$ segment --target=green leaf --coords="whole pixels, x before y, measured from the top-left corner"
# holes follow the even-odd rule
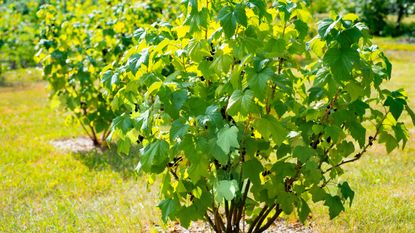
[[[211,55],[209,45],[207,40],[200,40],[202,41],[196,40],[191,40],[188,46],[189,54],[191,59],[196,62],[199,63],[207,57],[210,57]]]
[[[215,139],[213,139],[209,141],[209,154],[210,154],[222,165],[226,165],[229,161],[229,154],[225,153],[223,149],[218,145]]]
[[[338,41],[340,42],[341,46],[342,47],[346,48],[349,47],[354,44],[358,43],[360,38],[362,37],[362,34],[360,30],[356,27],[352,27],[352,28],[345,30],[340,33],[338,37]]]
[[[232,7],[228,6],[224,6],[218,13],[218,19],[223,29],[226,36],[227,37],[229,38],[233,36],[235,32],[237,24],[237,20],[234,14]]]
[[[266,43],[265,47],[267,52],[268,52],[268,56],[278,57],[282,57],[286,52],[287,48],[287,44],[285,40],[286,39],[281,38],[277,39],[272,38]],[[257,43],[254,45],[257,46]],[[261,67],[260,67],[261,69],[263,68]]]
[[[253,9],[256,15],[258,15],[258,16],[260,20],[264,17],[269,21],[273,20],[272,19],[272,15],[267,12],[267,7],[266,3],[262,0],[249,0],[247,4],[248,6],[249,7]]]
[[[198,11],[198,1],[196,0],[190,0],[189,2],[191,6],[191,10],[189,14],[187,16],[184,23],[185,24],[190,26],[190,34],[200,31],[207,28],[208,24],[208,19],[209,13],[207,9],[202,7],[201,11]]]
[[[237,23],[246,27],[247,25],[247,18],[245,10],[245,6],[241,4],[237,4],[235,8],[233,8],[230,6],[226,6],[221,9],[218,13],[218,19],[225,33],[226,37],[231,38],[234,34],[236,29]]]
[[[230,201],[235,198],[237,193],[239,190],[238,182],[235,180],[221,180],[217,182],[215,186],[216,193],[216,200],[220,202],[225,198],[225,200]]]
[[[393,96],[388,96],[386,100],[385,101],[384,105],[389,107],[391,113],[395,119],[396,120],[398,120],[404,109],[404,105],[401,101],[397,101],[399,100],[392,97]]]
[[[143,171],[148,172],[160,173],[165,169],[168,162],[169,156],[169,145],[166,141],[162,140],[156,140],[156,141],[150,144],[145,147],[142,154],[140,158],[139,166]]]
[[[407,105],[406,104],[405,108],[409,115],[411,119],[414,126],[415,126],[415,114],[413,110]]]
[[[106,88],[110,90],[112,90],[114,84],[115,86],[119,81],[119,73],[117,72],[113,73],[111,70],[107,70],[107,71],[103,73],[102,77],[102,81],[101,81]]]
[[[366,109],[368,109],[371,107],[368,104],[360,100],[357,100],[353,102],[349,105],[350,112],[351,111],[355,113],[355,115],[362,117],[365,115],[366,111]]]
[[[102,75],[102,77],[101,81],[106,88],[110,90],[111,90],[111,83],[112,71],[110,70],[105,71]]]
[[[348,199],[349,199],[350,203],[350,207],[352,204],[352,202],[355,194],[353,190],[352,190],[347,182],[343,182],[342,184],[338,184],[338,186],[342,194],[343,198]]]
[[[273,77],[274,73],[272,69],[268,67],[267,67],[258,72],[254,69],[249,69],[247,72],[248,84],[251,90],[253,90],[254,95],[260,99],[262,101],[265,97],[267,85],[268,80],[269,80]]]
[[[170,131],[170,141],[172,142],[179,138],[183,137],[187,132],[190,126],[187,124],[183,123],[183,121],[181,120],[177,120],[173,122]]]
[[[217,135],[217,140],[216,142],[219,147],[226,153],[224,154],[228,154],[232,148],[239,148],[238,135],[238,128],[234,126],[230,127],[226,126],[220,130]]]
[[[387,76],[389,80],[391,78],[392,70],[392,64],[389,60],[384,54],[383,51],[380,55],[380,56],[384,61],[386,65],[386,74],[389,76]]]
[[[179,203],[175,200],[171,199],[167,199],[162,201],[161,201],[158,206],[160,209],[162,213],[162,219],[164,223],[166,223],[169,217],[173,215],[177,207],[179,207]]]
[[[148,131],[150,130],[149,126],[151,121],[151,118],[150,109],[140,113],[140,115],[136,118],[134,119],[135,127],[136,128],[137,128],[144,131]]]
[[[325,205],[329,207],[329,213],[330,219],[332,219],[339,215],[341,212],[345,210],[340,198],[341,197],[335,196],[327,195],[325,201]]]
[[[351,98],[351,101],[354,101],[360,97],[364,95],[364,90],[362,85],[356,82],[350,82],[350,83],[346,85],[346,90],[349,94]]]
[[[325,130],[327,137],[331,137],[331,140],[336,143],[340,140],[346,137],[345,133],[344,133],[343,129],[336,125],[332,125],[334,126],[328,126]]]
[[[346,80],[350,79],[353,66],[355,62],[359,61],[360,57],[356,49],[348,48],[331,48],[327,50],[327,51],[323,59],[324,62],[329,65],[335,80]]]
[[[310,103],[317,100],[317,101],[322,99],[322,98],[326,96],[325,89],[321,87],[317,86],[314,86],[308,90],[308,103]]]
[[[379,136],[379,143],[385,143],[386,147],[388,153],[392,152],[393,150],[399,146],[398,141],[391,135],[385,132],[381,132]]]
[[[278,120],[273,117],[269,115],[267,115],[255,121],[254,124],[255,129],[267,140],[271,137],[276,144],[277,145],[281,145],[284,140],[286,139],[288,132]]]
[[[244,178],[249,178],[251,181],[253,185],[260,185],[261,183],[260,178],[260,174],[264,169],[262,165],[256,158],[253,158],[243,163],[242,168],[243,166],[243,174]]]
[[[352,122],[349,128],[351,135],[355,140],[357,140],[361,148],[362,148],[365,146],[366,138],[366,129],[360,124],[356,122]]]
[[[172,96],[173,106],[174,106],[176,110],[180,110],[182,108],[186,101],[188,97],[187,94],[188,94],[186,90],[183,89],[172,92]]]
[[[294,157],[298,158],[300,162],[304,163],[311,158],[316,155],[316,151],[314,149],[304,146],[296,146],[293,151],[293,157]]]
[[[317,186],[313,186],[313,188],[311,188],[310,193],[311,193],[313,202],[316,202],[314,203],[321,201],[326,200],[326,197],[329,195],[324,191],[325,190]]]
[[[192,135],[188,134],[182,138],[178,144],[178,149],[183,151],[185,155],[189,158],[190,162],[192,162],[193,156],[193,155],[197,155],[196,144]]]
[[[273,165],[271,170],[274,172],[275,172],[277,178],[281,180],[282,180],[286,177],[293,177],[297,173],[296,164],[292,163],[282,162],[284,161],[279,161]]]
[[[121,154],[122,153],[129,155],[128,154],[130,150],[131,144],[131,143],[130,139],[127,137],[123,139],[119,139],[117,142],[117,153]]]
[[[127,114],[124,114],[117,117],[112,121],[111,128],[112,130],[119,129],[125,134],[132,128],[132,122],[130,118]]]
[[[337,143],[337,148],[332,155],[330,159],[332,162],[332,164],[337,164],[343,160],[343,158],[344,158],[353,153],[355,150],[354,144],[351,142],[344,141],[338,144]]]
[[[133,73],[134,76],[142,64],[148,65],[149,61],[149,53],[148,49],[144,49],[140,54],[134,54],[128,58],[127,65],[132,73]]]
[[[245,10],[245,6],[241,4],[237,4],[234,11],[234,14],[238,23],[243,26],[246,27],[247,27],[247,18]]]
[[[227,109],[227,113],[232,116],[236,116],[238,112],[242,114],[241,115],[245,116],[249,114],[250,113],[256,113],[257,111],[255,104],[253,99],[254,95],[253,91],[249,90],[244,91],[244,92],[240,90],[235,90],[230,97],[228,102]]]
[[[401,141],[403,141],[402,148],[405,148],[407,142],[409,137],[409,134],[407,129],[404,124],[405,123],[398,123],[395,125],[391,127],[393,128],[395,135],[395,137],[398,143]]]
[[[302,172],[305,179],[304,184],[305,186],[309,186],[312,184],[319,184],[323,177],[322,175],[321,168],[320,170],[318,163],[314,161],[316,160],[309,159],[303,166],[301,169],[301,173]]]
[[[192,161],[192,162],[189,167],[188,174],[189,172],[189,176],[192,180],[195,183],[199,181],[201,177],[208,177],[209,175],[209,160],[208,160],[206,155],[204,154],[197,154],[197,160]]]
[[[301,201],[298,208],[298,215],[301,222],[304,223],[311,212],[311,211],[306,201],[302,198],[301,197]]]
[[[326,38],[335,27],[338,22],[339,21],[335,21],[329,18],[325,19],[324,19],[318,22],[318,33],[322,39]]]
[[[284,191],[280,193],[279,194],[277,197],[278,202],[281,206],[281,207],[285,214],[289,215],[293,210],[293,205],[295,198],[293,194]]]
[[[309,27],[308,27],[307,23],[304,22],[300,20],[296,20],[294,21],[295,29],[298,31],[299,35],[300,38],[304,39],[307,35]]]
[[[221,54],[216,57],[210,66],[210,70],[211,69],[217,73],[217,74],[228,73],[233,61],[232,57],[228,55]]]

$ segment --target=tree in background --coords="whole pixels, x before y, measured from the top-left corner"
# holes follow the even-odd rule
[[[415,13],[415,0],[353,0],[351,1],[330,1],[332,2],[327,9],[327,11],[333,10],[333,11],[342,13],[349,12],[354,12],[360,15],[360,17],[365,24],[369,27],[371,33],[378,36],[387,35],[400,35],[406,32],[412,33],[411,29],[404,31],[402,27],[402,20],[408,16]],[[396,16],[396,21],[392,22],[387,21],[390,14]],[[319,3],[315,4],[319,6]]]
[[[392,12],[397,15],[396,26],[396,30],[398,33],[401,29],[401,24],[404,17],[415,13],[415,0],[392,0],[391,11]]]
[[[33,58],[35,54],[35,37],[38,27],[36,13],[38,9],[39,5],[36,1],[4,1],[0,7],[0,13],[1,17],[0,24],[0,71],[3,70],[30,67],[36,64]]]
[[[54,4],[44,4],[38,12],[38,16],[41,21],[41,27],[37,47],[37,61],[42,64],[44,77],[49,82],[51,89],[51,97],[58,99],[67,110],[72,113],[75,118],[81,125],[86,133],[97,146],[105,145],[105,139],[109,134],[109,127],[115,115],[111,108],[113,96],[103,97],[104,90],[100,80],[100,74],[108,64],[116,64],[141,33],[137,29],[144,24],[150,24],[161,18],[170,16],[164,9],[168,9],[168,1],[125,1],[121,0],[111,1],[104,0],[86,1],[66,0],[68,1],[58,1]],[[112,75],[109,82],[116,82],[118,75]]]

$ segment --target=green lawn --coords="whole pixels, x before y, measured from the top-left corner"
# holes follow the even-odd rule
[[[5,80],[0,81],[0,232],[125,232],[143,231],[144,226],[160,224],[158,209],[154,208],[157,203],[157,192],[155,187],[149,186],[139,177],[130,172],[131,168],[118,165],[122,159],[110,152],[103,155],[89,154],[73,154],[56,150],[49,144],[49,140],[74,137],[82,135],[80,127],[66,124],[66,115],[61,111],[51,109],[47,98],[46,83],[38,81],[39,73],[34,70],[7,73]],[[312,220],[316,232],[415,232],[415,129],[411,126],[410,131],[412,138],[404,151],[398,151],[388,155],[379,147],[372,148],[370,153],[355,165],[348,165],[345,178],[356,192],[354,204],[332,222],[328,220],[326,209],[316,204]],[[394,68],[393,81],[387,85],[391,87],[405,86],[411,99],[411,106],[415,108],[415,87],[413,79],[415,75],[415,45],[400,44],[391,39],[376,39],[392,60]]]
[[[136,231],[146,225],[150,225],[153,221],[158,222],[158,211],[152,207],[156,202],[157,193],[133,176],[126,177],[125,173],[116,172],[117,168],[111,165],[110,155],[106,154],[102,160],[90,160],[98,156],[93,154],[85,155],[65,153],[58,151],[48,144],[50,140],[77,136],[82,134],[79,126],[75,127],[65,124],[65,113],[50,109],[47,97],[46,84],[42,82],[23,83],[13,79],[14,74],[10,73],[8,77],[12,76],[13,82],[0,88],[0,232],[80,232],[127,232]]]

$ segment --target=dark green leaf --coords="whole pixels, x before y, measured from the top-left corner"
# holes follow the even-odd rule
[[[171,199],[167,199],[162,201],[161,201],[158,206],[160,209],[162,213],[162,220],[166,223],[169,217],[174,214],[174,213],[176,209],[179,205],[179,203],[175,200]]]
[[[389,107],[391,113],[395,119],[396,120],[398,120],[404,109],[404,104],[396,99],[390,96],[389,95],[385,101],[384,105]]]
[[[359,144],[362,149],[365,145],[366,139],[366,129],[360,124],[356,122],[352,122],[351,126],[350,126],[349,130],[353,138],[358,141]]]
[[[325,205],[329,207],[329,211],[330,219],[332,219],[339,215],[341,212],[345,210],[340,198],[337,196],[333,196],[327,195],[325,201]]]
[[[332,73],[335,80],[346,80],[350,79],[353,66],[354,63],[358,62],[360,58],[359,54],[356,49],[350,48],[330,48],[326,53],[323,59],[325,63],[329,64]]]
[[[293,153],[293,157],[294,157],[298,158],[300,162],[305,163],[307,160],[316,155],[316,151],[313,149],[309,147],[303,146],[298,146],[294,148]]]
[[[343,182],[342,184],[338,184],[338,186],[342,194],[343,198],[348,199],[349,199],[350,203],[350,207],[352,205],[353,199],[355,194],[353,190],[352,190],[347,182]]]
[[[243,164],[243,170],[244,178],[249,178],[251,181],[253,185],[260,185],[261,183],[260,178],[260,174],[264,169],[261,163],[255,158],[252,159],[247,161]]]
[[[238,23],[243,26],[246,27],[247,27],[247,18],[245,10],[245,6],[241,4],[237,4],[234,11],[234,14],[236,18]]]
[[[143,171],[148,172],[160,173],[165,169],[168,162],[169,156],[169,145],[166,141],[162,140],[158,140],[154,142],[145,147],[141,156],[140,157],[140,161],[139,166]]]
[[[182,122],[184,121],[181,120],[177,120],[173,122],[170,131],[170,141],[172,142],[176,140],[176,138],[180,138],[184,136],[187,132],[189,127],[189,125]]]
[[[132,123],[130,118],[128,115],[124,114],[115,118],[112,123],[111,128],[112,130],[116,129],[120,129],[124,134],[128,132],[132,127]]]
[[[386,147],[388,153],[392,152],[393,150],[399,146],[398,141],[391,135],[385,132],[381,132],[379,138],[379,143],[385,143]]]
[[[272,69],[267,67],[267,68],[262,69],[260,72],[256,72],[255,69],[249,69],[247,72],[248,84],[251,89],[256,97],[258,97],[262,101],[265,97],[267,85],[268,80],[269,80],[273,77],[274,73]]]
[[[410,115],[413,125],[415,126],[415,114],[413,110],[407,105],[406,104],[405,108],[409,115]]]
[[[317,186],[312,186],[314,187],[310,190],[310,194],[311,192],[313,202],[317,202],[322,201],[327,199],[325,198],[329,195],[324,191],[325,190]]]
[[[324,19],[318,22],[318,32],[321,38],[326,38],[336,25],[338,21],[335,21],[331,19],[327,18],[328,19]]]
[[[223,29],[226,36],[227,37],[229,38],[233,36],[235,32],[237,24],[237,19],[234,14],[233,9],[233,8],[229,6],[224,6],[218,13],[218,19]]]
[[[301,202],[299,203],[298,214],[300,220],[303,224],[305,222],[311,211],[306,201],[302,198],[301,197]]]

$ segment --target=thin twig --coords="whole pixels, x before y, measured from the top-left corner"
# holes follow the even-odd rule
[[[376,128],[376,131],[373,137],[369,138],[369,142],[365,145],[361,152],[357,153],[354,157],[353,159],[345,160],[344,160],[338,164],[331,167],[322,173],[325,174],[333,169],[341,166],[345,164],[353,162],[359,160],[362,156],[364,154],[367,152],[368,148],[372,146],[374,141],[376,140],[384,121],[389,113],[389,111],[387,111],[383,117],[379,124]]]

